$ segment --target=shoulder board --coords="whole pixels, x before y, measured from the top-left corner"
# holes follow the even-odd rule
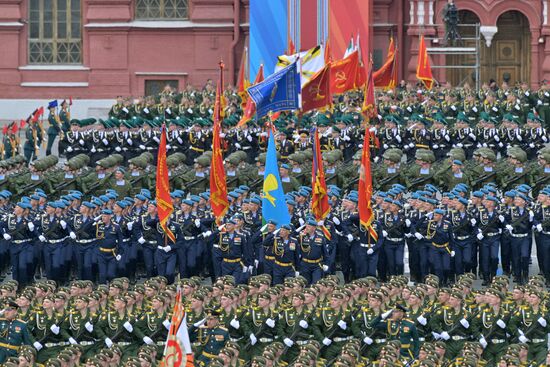
[[[15,319],[18,321],[24,324],[28,323],[27,322],[21,319]]]
[[[228,329],[227,328],[222,326],[218,326],[219,329],[226,331],[228,331]]]

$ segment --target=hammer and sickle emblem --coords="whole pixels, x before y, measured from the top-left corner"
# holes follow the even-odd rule
[[[347,80],[347,77],[345,73],[346,72],[340,71],[338,73],[337,71],[335,78],[336,82],[336,86],[339,88],[341,88],[345,87],[345,84]]]
[[[270,194],[273,191],[278,189],[278,183],[276,178],[273,174],[269,174],[266,179],[263,186],[264,197],[270,202],[273,207],[276,207],[275,203],[276,199]]]

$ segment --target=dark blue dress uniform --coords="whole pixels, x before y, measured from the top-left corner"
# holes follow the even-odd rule
[[[426,231],[426,237],[431,243],[429,250],[429,262],[434,274],[443,280],[444,285],[450,270],[451,250],[452,246],[451,223],[444,219],[439,222],[429,219]],[[436,209],[435,214],[440,214],[444,211],[441,209]]]
[[[134,225],[137,241],[141,250],[145,267],[147,277],[152,277],[156,275],[154,263],[154,254],[157,248],[158,243],[157,234],[157,228],[158,218],[150,216],[149,214],[145,214],[138,217],[137,221]]]
[[[116,277],[117,257],[120,256],[117,252],[118,247],[123,243],[123,237],[119,226],[112,222],[105,224],[102,221],[96,224],[96,237],[98,252],[99,283],[105,283]],[[111,210],[105,210],[101,213],[108,215],[112,215]]]
[[[382,246],[386,255],[387,271],[389,275],[402,275],[404,272],[404,259],[405,233],[409,231],[406,226],[405,217],[400,213],[395,213],[387,212],[380,219],[382,229],[383,241]]]
[[[299,261],[299,244],[297,239],[289,236],[286,240],[279,236],[270,233],[265,239],[264,244],[269,242],[273,249],[273,253],[275,258],[273,266],[273,283],[274,285],[283,283],[285,278],[294,277],[296,274],[297,265]]]
[[[449,215],[449,221],[451,222],[453,239],[453,244],[452,248],[455,252],[454,261],[454,268],[455,274],[459,275],[465,272],[470,272],[472,268],[472,258],[473,244],[475,240],[474,233],[475,235],[474,225],[478,222],[465,211],[456,211],[452,210]]]
[[[193,276],[198,275],[202,269],[200,269],[200,260],[203,248],[203,240],[202,233],[207,232],[207,228],[202,225],[200,218],[191,213],[187,214],[183,212],[177,212],[175,220],[180,228],[181,234],[178,242],[177,257],[178,257],[179,271],[181,277],[186,278]],[[193,206],[194,203],[187,204]]]
[[[95,247],[95,232],[96,228],[94,225],[94,218],[80,214],[76,214],[73,218],[70,224],[74,230],[77,238],[74,241],[74,253],[77,264],[77,270],[79,275],[79,279],[88,280],[93,280],[92,268],[93,266],[93,259],[96,257],[94,253]]]
[[[479,211],[476,217],[477,225],[476,223],[477,231],[476,237],[479,241],[481,270],[483,278],[486,283],[489,283],[496,274],[499,258],[498,260],[499,253],[501,234],[502,231],[500,218],[505,219],[496,210],[490,211],[485,209]]]
[[[118,250],[121,255],[121,260],[117,262],[117,272],[118,276],[123,277],[129,277],[130,275],[128,272],[129,269],[128,264],[130,260],[129,257],[132,252],[132,230],[128,228],[128,223],[131,222],[131,218],[120,215],[113,215],[113,222],[118,225],[122,233],[123,240],[121,245]],[[133,224],[129,227],[133,229]],[[119,205],[119,202],[116,203]]]
[[[307,280],[308,284],[316,283],[317,281],[321,279],[324,271],[328,270],[328,266],[325,264],[327,256],[325,243],[326,239],[323,233],[318,229],[311,235],[304,233],[300,233],[298,240],[299,244],[300,261],[299,270],[300,274]]]
[[[5,318],[0,318],[0,363],[4,363],[7,358],[18,355],[19,348],[23,345],[33,345],[33,340],[25,322],[19,319],[9,320]]]
[[[550,206],[544,205],[539,205],[536,210],[533,225],[535,229],[535,239],[537,247],[537,254],[541,254],[539,264],[543,272],[547,282],[550,282]]]
[[[354,276],[356,279],[368,276],[376,276],[379,258],[383,240],[382,227],[378,221],[373,221],[371,225],[373,230],[376,232],[377,238],[374,238],[369,229],[364,228],[360,223],[360,216],[357,214],[349,217],[343,224],[345,235],[354,237],[351,250]]]
[[[157,249],[155,253],[155,263],[158,275],[166,277],[171,284],[174,280],[177,257],[177,251],[179,240],[181,237],[180,227],[173,221],[169,220],[167,223],[167,227],[173,234],[175,238],[174,242],[166,235],[159,222],[157,226],[158,231],[157,238]]]
[[[39,219],[37,229],[40,241],[43,243],[43,255],[45,270],[48,278],[55,280],[61,280],[64,272],[65,258],[64,245],[68,238],[68,235],[73,232],[67,222],[62,218],[55,215],[43,214]],[[55,205],[55,203],[49,203],[48,205]]]
[[[219,232],[216,237],[215,241],[222,253],[221,275],[233,275],[237,283],[241,283],[246,279],[247,265],[244,259],[251,259],[250,254],[249,243],[245,236],[235,231],[231,232]]]
[[[511,237],[510,237],[512,257],[512,266],[515,279],[521,283],[527,281],[529,264],[531,237],[531,224],[534,218],[534,214],[528,209],[515,206],[509,209],[505,214],[506,225],[505,226]]]
[[[25,217],[18,217],[14,214],[10,214],[0,224],[4,239],[9,241],[9,248],[13,278],[18,281],[20,286],[28,284],[31,280],[28,270],[28,264],[31,264],[33,259],[33,252],[32,243],[35,238],[35,231],[34,224],[28,225],[33,222]]]

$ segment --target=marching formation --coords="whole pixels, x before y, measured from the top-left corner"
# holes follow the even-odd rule
[[[40,109],[27,120],[24,156],[19,155],[17,124],[4,129],[4,158],[0,163],[0,266],[2,276],[12,276],[1,285],[4,314],[0,321],[0,362],[20,358],[16,365],[85,366],[154,365],[163,355],[177,290],[180,285],[196,362],[210,366],[271,365],[400,366],[545,366],[547,358],[547,286],[550,281],[550,149],[546,147],[550,122],[550,92],[545,82],[537,92],[527,88],[489,85],[478,91],[443,86],[431,92],[408,85],[377,95],[379,115],[367,122],[361,114],[361,96],[353,91],[336,98],[333,110],[296,116],[286,112],[255,121],[243,117],[241,96],[229,87],[225,93],[225,117],[220,135],[230,207],[220,223],[211,210],[210,174],[213,134],[214,87],[208,83],[202,91],[189,88],[179,95],[168,89],[159,96],[136,101],[119,98],[105,121],[70,119],[70,102],[50,103],[47,134],[42,127]],[[264,179],[269,136],[275,134],[279,175],[291,224],[262,217],[262,207],[277,183]],[[165,224],[174,236],[168,236],[159,217],[155,195],[157,156],[163,123],[167,125],[168,177],[174,211]],[[358,186],[364,174],[361,151],[368,140],[372,159],[373,221],[369,231],[360,223]],[[317,220],[312,209],[315,144],[318,135],[330,210],[322,221]],[[534,245],[540,274],[530,271]],[[47,138],[47,156],[38,158],[39,147]],[[472,288],[477,277],[483,281],[483,290]],[[58,138],[59,156],[51,155]]]

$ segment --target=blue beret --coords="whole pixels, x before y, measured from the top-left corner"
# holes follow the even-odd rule
[[[424,188],[426,189],[424,190],[431,191],[429,192],[434,193],[438,191],[438,190],[434,185],[430,184],[426,184]]]
[[[438,203],[438,201],[434,199],[428,198],[428,203],[432,204],[433,205],[437,205]]]
[[[126,208],[127,205],[126,202],[122,201],[118,201],[114,204],[118,205],[121,208]]]
[[[157,204],[156,200],[153,200],[149,202],[149,206],[150,205],[156,206]]]
[[[236,188],[234,191],[239,194],[241,195],[245,193],[245,191],[240,189],[241,188]]]
[[[200,196],[196,195],[192,195],[190,196],[190,200],[191,200],[196,203],[200,202],[201,199]]]
[[[69,203],[64,200],[60,200],[56,201],[56,204],[58,208],[63,209],[69,206]]]
[[[456,195],[452,193],[450,193],[448,197],[448,198],[452,200],[458,197],[462,197],[461,196],[457,194],[458,195]]]
[[[113,211],[109,209],[103,209],[101,212],[101,214],[110,215],[114,214],[113,213]]]
[[[472,193],[474,197],[481,198],[483,198],[484,194],[482,191],[475,191]]]
[[[107,193],[104,195],[110,199],[108,200],[116,200],[118,198],[118,194],[117,193],[109,192],[111,193]]]
[[[406,187],[400,184],[396,183],[395,185],[394,183],[392,187],[395,188],[397,188],[403,191],[404,190],[406,190]]]
[[[492,201],[496,203],[500,202],[499,201],[496,197],[492,196],[490,196],[490,195],[486,197],[486,200],[488,200]]]
[[[233,191],[229,193],[228,196],[233,198],[235,199],[239,197],[240,195],[237,193]]]
[[[182,201],[182,205],[183,204],[193,207],[191,206],[194,206],[194,202],[192,200],[186,199]]]
[[[434,210],[434,213],[437,214],[444,215],[446,214],[445,210],[438,208]]]
[[[419,199],[420,197],[421,196],[417,193],[413,193],[411,196],[412,199]]]
[[[151,200],[152,196],[151,197],[151,192],[147,189],[141,189],[140,194],[141,194],[147,198],[149,200]]]
[[[512,190],[510,191],[505,192],[504,196],[505,195],[507,197],[511,198],[515,198],[516,194],[516,192]]]
[[[88,201],[84,201],[83,200],[82,205],[88,208],[95,208],[96,206],[92,203]]]
[[[528,185],[526,184],[522,184],[517,187],[519,188],[525,189],[529,191],[531,190],[531,187]]]
[[[393,199],[388,197],[387,197],[382,201],[389,203],[393,203]]]
[[[108,196],[106,195],[102,195],[98,197],[105,203],[109,201],[110,200],[112,199]]]
[[[48,206],[53,208],[57,208],[58,207],[56,202],[52,201],[48,202],[47,201],[46,207],[48,207]]]
[[[23,209],[29,209],[33,206],[29,206],[31,205],[25,202],[19,202],[15,205],[18,206]]]
[[[177,198],[182,198],[183,196],[183,192],[180,191],[182,190],[176,190],[171,193],[171,195],[172,197]]]
[[[25,202],[30,202],[30,198],[28,196],[24,196],[22,197],[21,197],[20,201]]]
[[[340,196],[340,192],[336,190],[332,190],[328,192],[329,196],[336,196],[338,199]]]
[[[45,193],[45,192],[44,190],[40,188],[36,188],[35,191],[35,193]]]
[[[137,197],[135,198],[142,201],[146,201],[148,199],[145,196],[141,194],[138,194],[134,197]]]
[[[304,191],[308,192],[308,194],[312,192],[312,188],[307,186],[304,186],[300,187],[300,190],[306,190]]]
[[[287,169],[290,169],[290,166],[287,164],[283,164],[282,163],[281,168],[289,170]]]
[[[249,204],[250,203],[250,199],[247,198],[242,201],[244,205],[245,204]]]
[[[455,159],[454,161],[453,159],[453,164],[458,165],[463,165],[462,161],[461,161],[457,159]]]
[[[522,193],[517,193],[519,194],[515,197],[519,197],[525,201],[528,202],[530,201],[530,198],[526,195]]]
[[[103,201],[98,198],[93,198],[92,201],[96,206],[101,206],[105,203]]]
[[[387,197],[387,193],[382,191],[378,193],[377,196],[383,198]]]
[[[260,199],[257,198],[257,197],[253,197],[255,198],[250,199],[250,203],[260,205],[261,203]]]
[[[266,223],[267,224],[275,225],[276,227],[277,223],[274,219],[269,219],[271,220],[267,220]]]
[[[12,196],[12,193],[8,190],[2,190],[1,192],[3,196],[7,197],[8,198]],[[41,193],[45,195],[43,192]]]
[[[458,202],[459,202],[464,205],[467,206],[468,204],[468,200],[462,197],[460,197],[459,199],[458,197]]]
[[[519,192],[524,194],[528,194],[529,192],[531,190],[525,187],[519,186],[515,189]]]
[[[210,196],[208,193],[204,192],[204,193],[199,194],[199,197],[205,200],[209,200]]]
[[[250,191],[250,188],[246,185],[241,185],[240,184],[239,189],[246,191]]]
[[[29,197],[31,198],[29,199],[38,201],[40,200],[40,196],[39,196],[35,194],[34,194]]]
[[[353,203],[358,203],[358,199],[359,200],[357,196],[353,195],[350,195],[346,198],[350,201],[355,202]]]
[[[307,225],[317,226],[317,221],[313,218],[309,218],[306,223],[307,223]]]
[[[291,199],[287,199],[289,200],[286,200],[287,205],[295,206],[296,204],[297,203],[293,200]]]
[[[396,200],[395,200],[391,203],[395,205],[396,205],[401,208],[403,207],[403,205],[400,201]]]
[[[284,224],[279,228],[284,229],[286,229],[290,231],[292,230],[292,228],[290,224]]]

